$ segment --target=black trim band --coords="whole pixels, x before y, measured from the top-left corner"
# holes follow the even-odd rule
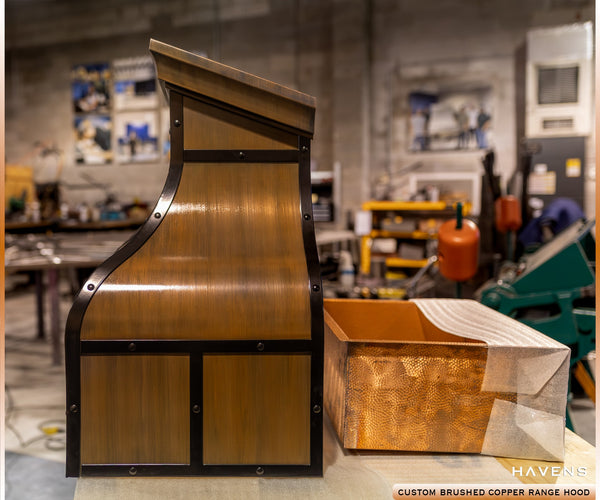
[[[81,341],[81,354],[134,354],[157,353],[228,353],[251,354],[286,353],[291,354],[307,354],[312,353],[312,340],[193,340],[133,340],[87,340]]]
[[[283,477],[298,476],[313,477],[322,475],[321,469],[311,465],[221,465],[207,465],[195,466],[191,465],[151,464],[134,464],[130,465],[82,465],[82,474],[89,477],[116,476],[224,476],[257,477],[265,476],[270,477]]]
[[[224,163],[298,163],[299,154],[297,150],[183,150],[183,162]]]

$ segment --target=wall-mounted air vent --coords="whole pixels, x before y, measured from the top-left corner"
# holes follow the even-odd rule
[[[593,107],[592,92],[593,73],[592,68],[593,42],[593,31],[591,22],[549,28],[540,28],[529,31],[527,38],[526,91],[526,108],[525,113],[526,137],[534,137],[585,136],[591,133],[591,115]]]
[[[577,103],[578,99],[578,84],[579,66],[572,66],[570,67],[538,68],[538,104],[544,105],[549,104]]]
[[[565,129],[572,129],[574,126],[574,122],[573,118],[560,118],[556,119],[544,119],[542,123],[542,127],[544,130]]]

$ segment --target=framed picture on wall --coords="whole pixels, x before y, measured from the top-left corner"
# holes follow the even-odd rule
[[[111,71],[109,63],[99,63],[95,64],[80,64],[73,67],[71,74],[71,89],[73,108],[76,113],[109,113],[111,105],[111,94],[110,90],[111,80]]]
[[[408,128],[410,136],[408,143],[411,152],[431,151],[468,150],[484,149],[489,148],[492,130],[491,88],[483,86],[465,86],[465,88],[454,88],[437,92],[414,91],[409,94],[409,102],[410,114]]]
[[[111,145],[112,135],[112,121],[110,115],[100,115],[86,114],[84,115],[76,115],[74,119],[75,151],[75,160],[77,164],[92,165],[100,165],[112,162],[113,154]]]
[[[113,62],[114,82],[114,107],[116,111],[125,110],[129,110],[152,109],[157,107],[158,101],[156,73],[153,61],[150,56],[144,56],[142,57],[137,57],[118,59]]]
[[[120,163],[151,162],[158,160],[160,155],[159,145],[158,120],[158,114],[154,111],[130,111],[116,114],[115,119],[116,149],[117,159]]]

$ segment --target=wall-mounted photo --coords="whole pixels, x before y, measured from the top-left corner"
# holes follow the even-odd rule
[[[137,57],[118,59],[113,62],[114,83],[114,106],[116,110],[134,110],[155,108],[158,104],[157,83],[154,64],[151,56]]]
[[[469,150],[484,149],[490,147],[492,129],[491,88],[487,87],[471,87],[463,89],[455,89],[437,92],[414,91],[409,94],[410,115],[408,128],[410,136],[408,143],[410,151],[416,152],[425,151]]]
[[[75,146],[75,160],[77,164],[92,165],[100,165],[112,162],[113,155],[111,145],[112,122],[110,116],[104,115],[77,115],[74,120]]]
[[[158,121],[156,112],[129,112],[116,115],[115,120],[115,124],[117,143],[117,158],[119,162],[123,163],[156,161],[159,157]]]
[[[71,75],[71,83],[73,107],[76,113],[105,113],[110,111],[110,92],[111,72],[109,63],[100,63],[98,64],[81,64],[73,67]]]

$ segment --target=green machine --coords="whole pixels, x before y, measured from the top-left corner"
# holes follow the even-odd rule
[[[577,365],[575,374],[582,369],[580,361],[591,351],[595,350],[595,242],[592,232],[595,220],[576,222],[560,233],[552,240],[534,252],[523,257],[519,263],[505,266],[496,282],[486,284],[477,292],[482,303],[536,329],[571,348],[571,367]],[[588,387],[582,385],[588,396],[590,379],[588,374]]]

